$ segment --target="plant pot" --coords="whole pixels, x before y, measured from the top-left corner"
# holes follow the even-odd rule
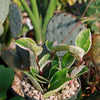
[[[79,92],[80,92],[81,88],[81,83],[79,78],[77,78],[77,80],[80,86],[79,87],[76,93],[69,98],[67,99],[61,99],[64,100],[76,100]],[[21,87],[26,99],[27,100],[38,100],[34,98],[32,98],[29,96],[24,92],[22,84],[21,83]],[[26,77],[22,80],[23,81]],[[39,98],[39,100],[40,100],[40,99]],[[57,100],[58,100],[58,99],[57,98]]]

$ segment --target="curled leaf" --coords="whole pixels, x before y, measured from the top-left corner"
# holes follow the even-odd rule
[[[17,45],[24,49],[28,50],[32,52],[37,55],[40,55],[43,49],[41,46],[37,46],[35,42],[36,41],[31,40],[33,39],[27,38],[21,38],[15,41],[16,46]]]
[[[72,69],[70,73],[71,73],[70,76],[72,78],[76,77],[90,70],[84,66],[86,65],[81,65],[78,67],[76,67]]]

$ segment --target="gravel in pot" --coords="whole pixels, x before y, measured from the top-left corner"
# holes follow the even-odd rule
[[[24,78],[22,81],[21,85],[22,89],[22,91],[23,91],[25,96],[27,99],[28,100],[75,100],[76,99],[81,87],[80,83],[80,79],[78,78],[77,80],[76,78],[72,81],[68,82],[63,89],[59,92],[58,92],[51,96],[45,99],[43,98],[43,94],[32,86],[32,85],[28,78]]]

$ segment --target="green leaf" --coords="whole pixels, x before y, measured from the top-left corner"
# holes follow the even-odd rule
[[[46,61],[50,58],[50,54],[46,54],[40,59],[39,64],[39,65],[42,71],[43,68],[41,68]]]
[[[51,78],[54,74],[55,73],[58,71],[59,65],[57,64],[53,66],[50,70],[49,77]]]
[[[40,85],[34,77],[27,72],[25,71],[23,71],[24,75],[25,73],[35,88],[39,90],[43,93],[43,90]]]
[[[14,97],[9,100],[26,100],[22,97],[18,96],[19,97]]]
[[[35,42],[36,41],[31,40],[33,39],[27,38],[21,38],[15,41],[16,46],[17,45],[24,49],[28,50],[32,52],[37,55],[40,55],[43,49],[41,46],[37,46]]]
[[[75,59],[75,57],[71,55],[73,54],[69,52],[67,52],[62,58],[61,64],[63,69],[64,68],[66,67],[70,68],[70,66],[74,63]]]
[[[7,15],[8,15],[9,11],[10,0],[0,0],[0,23],[2,23],[3,24],[6,19]]]
[[[54,82],[62,78],[66,78],[67,72],[68,72],[68,68],[64,68],[56,72],[53,76],[50,81],[50,85]]]
[[[74,68],[75,70],[75,67],[71,67],[68,71],[69,76]]]
[[[6,95],[6,94],[12,83],[14,79],[14,70],[13,72],[12,68],[5,68],[5,66],[1,65],[0,66],[0,100],[5,100],[7,96]]]
[[[55,93],[56,93],[62,89],[66,84],[68,81],[73,80],[69,78],[62,78],[62,79],[57,82],[56,80],[56,82],[52,84],[52,89],[55,89],[53,90],[52,90],[44,94],[44,99],[54,94]]]
[[[47,82],[50,82],[48,80],[36,73],[35,69],[32,67],[30,69],[32,75],[34,75],[38,78]]]
[[[30,72],[36,74],[38,72],[32,67],[30,67]]]
[[[75,67],[71,72],[70,77],[73,78],[78,76],[88,71],[89,71],[88,68],[85,67],[85,65],[80,65],[79,67]]]
[[[88,71],[90,70],[86,67],[85,67],[75,76],[77,77],[83,74]]]
[[[50,42],[48,39],[46,42],[47,49],[50,51],[52,51],[52,48],[53,42]]]
[[[45,39],[45,37],[47,25],[50,19],[53,15],[57,5],[57,0],[50,0],[48,8],[46,14],[44,21],[43,28],[42,36],[43,38],[43,42]]]
[[[70,45],[66,44],[55,44],[57,45],[53,45],[52,48],[54,52],[64,51],[68,51],[72,53],[79,58],[82,59],[84,55],[84,50],[81,48],[77,46]]]
[[[48,60],[40,67],[40,71],[42,71],[44,67],[48,64],[52,62],[52,60]]]
[[[85,51],[85,54],[88,52],[91,46],[91,34],[90,29],[86,29],[82,31],[77,35],[75,42],[77,44],[75,45],[81,48]]]
[[[50,90],[54,90],[58,88],[65,83],[73,79],[69,78],[61,78],[55,81],[56,82],[51,83],[49,90],[50,92]]]
[[[1,55],[2,58],[7,65],[9,67],[13,68],[16,73],[19,74],[21,71],[21,63],[19,57],[14,51],[10,50],[6,50],[2,52]]]
[[[21,36],[22,34],[21,29],[22,31],[22,14],[17,4],[13,3],[11,3],[9,9],[9,21],[10,29],[11,33],[14,38]]]
[[[13,0],[13,2],[17,4],[20,8],[23,13],[25,10],[21,4],[19,0]]]

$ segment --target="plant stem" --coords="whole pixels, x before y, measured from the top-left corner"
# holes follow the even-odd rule
[[[35,31],[35,35],[36,41],[38,44],[42,45],[42,40],[41,33],[41,29],[39,24],[36,19],[31,10],[25,1],[26,0],[20,0],[21,3],[28,14],[31,20]]]
[[[69,45],[65,44],[58,44],[54,46],[52,46],[53,51],[56,52],[61,51],[65,51],[69,50]]]
[[[36,17],[37,20],[39,24],[39,14],[37,6],[36,0],[30,0],[31,2],[32,11],[34,15],[35,19]]]
[[[62,57],[59,57],[59,67],[60,71],[62,68],[61,67],[61,63]]]
[[[43,4],[42,13],[43,19],[45,16],[45,15],[49,2],[49,0],[43,0]]]
[[[93,0],[90,0],[90,1],[87,6],[82,15],[79,21],[72,30],[65,38],[62,42],[63,44],[65,42],[72,33],[76,28],[78,26],[81,24],[81,20],[84,16],[88,8]]]
[[[44,22],[43,27],[42,36],[44,42],[45,40],[46,28],[48,23],[50,19],[53,15],[56,8],[57,2],[57,0],[50,0],[49,6],[47,10]]]

